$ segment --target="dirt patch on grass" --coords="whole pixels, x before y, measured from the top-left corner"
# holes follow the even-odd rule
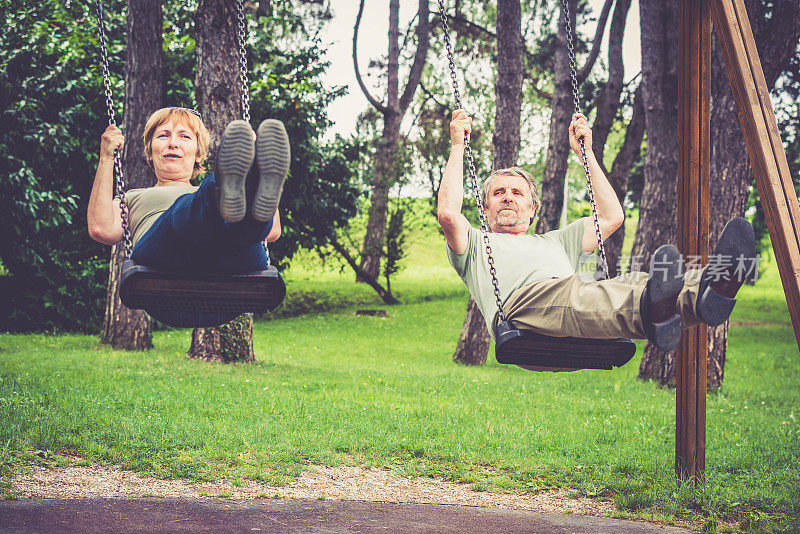
[[[271,486],[248,482],[240,486],[223,483],[189,483],[179,480],[164,480],[143,476],[111,466],[70,466],[66,467],[31,467],[28,472],[15,475],[12,481],[12,491],[20,498],[28,499],[61,498],[131,498],[135,497],[256,499],[261,498],[339,499],[381,502],[449,504],[454,505],[487,506],[551,513],[574,513],[598,516],[611,514],[615,510],[611,503],[576,497],[563,490],[541,491],[535,494],[517,494],[474,491],[469,485],[453,483],[438,479],[405,477],[387,469],[346,466],[334,467],[310,466],[289,486]]]
[[[783,324],[784,323],[764,322],[757,322],[735,321],[730,321],[729,326],[733,328],[744,327],[776,327],[791,326],[791,323]]]

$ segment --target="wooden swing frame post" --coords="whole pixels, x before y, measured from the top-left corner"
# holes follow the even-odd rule
[[[679,16],[679,94],[678,247],[684,255],[700,255],[705,262],[708,252],[709,169],[710,165],[711,19],[718,39],[764,211],[796,338],[800,348],[800,210],[746,10],[743,0],[681,0]],[[701,481],[705,468],[705,447],[707,326],[686,329],[679,348],[676,391],[676,471],[680,477]]]
[[[678,239],[677,245],[687,263],[692,258],[699,258],[705,265],[708,257],[709,208],[711,51],[711,22],[706,1],[682,0],[679,7],[678,100]],[[676,387],[676,469],[679,475],[694,477],[705,470],[706,371],[708,327],[703,324],[684,330],[677,352]]]

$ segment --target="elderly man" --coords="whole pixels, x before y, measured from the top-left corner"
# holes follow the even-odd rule
[[[738,218],[729,222],[720,237],[715,256],[727,260],[716,262],[713,269],[683,271],[683,261],[676,247],[666,244],[654,252],[650,274],[636,272],[601,281],[588,281],[576,274],[581,254],[593,252],[598,243],[592,218],[582,218],[560,229],[541,235],[527,235],[540,204],[536,181],[520,167],[495,170],[483,184],[484,211],[491,231],[489,235],[504,312],[513,326],[552,336],[604,339],[621,338],[647,338],[662,350],[673,350],[679,341],[681,329],[702,322],[713,325],[722,324],[731,313],[737,292],[749,271],[741,268],[742,261],[751,267],[755,261],[755,245],[752,228],[746,220]],[[445,236],[449,260],[466,285],[482,313],[492,336],[499,317],[486,251],[480,231],[472,226],[462,213],[464,136],[471,131],[471,118],[462,110],[455,110],[450,125],[451,151],[438,196],[438,219]],[[580,156],[579,138],[583,137],[594,191],[601,234],[604,241],[624,222],[624,212],[612,188],[593,154],[591,133],[584,115],[577,114],[570,126],[570,146]]]

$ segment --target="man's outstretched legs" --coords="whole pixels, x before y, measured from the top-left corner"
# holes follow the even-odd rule
[[[641,339],[647,337],[646,324],[641,312],[643,302],[651,302],[645,294],[649,283],[657,313],[651,314],[656,322],[674,328],[677,301],[684,284],[679,260],[660,267],[667,268],[666,276],[658,272],[647,273],[635,272],[600,281],[588,281],[579,275],[543,280],[519,289],[510,296],[505,305],[505,311],[513,326],[551,336],[602,339],[627,338]],[[668,249],[670,261],[677,255],[677,250]],[[677,331],[680,332],[680,316],[677,317]],[[661,285],[653,283],[662,279],[667,281]],[[655,253],[653,264],[656,258],[664,255]]]
[[[732,311],[735,294],[755,266],[755,246],[751,226],[743,219],[733,219],[724,229],[709,265],[702,270],[691,270],[682,275],[682,261],[674,246],[661,247],[654,255],[650,275],[640,272],[630,273],[607,280],[587,282],[577,275],[568,278],[544,280],[519,289],[510,296],[504,307],[510,322],[517,328],[529,329],[546,335],[604,339],[621,338],[648,339],[663,350],[673,350],[680,339],[680,329],[711,320],[724,322]]]

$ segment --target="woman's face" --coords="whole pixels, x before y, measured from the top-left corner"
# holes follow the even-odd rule
[[[200,159],[196,134],[186,125],[173,119],[169,122],[164,123],[156,127],[151,143],[152,161],[157,178],[168,180],[187,180],[191,178],[195,164],[200,164]]]

